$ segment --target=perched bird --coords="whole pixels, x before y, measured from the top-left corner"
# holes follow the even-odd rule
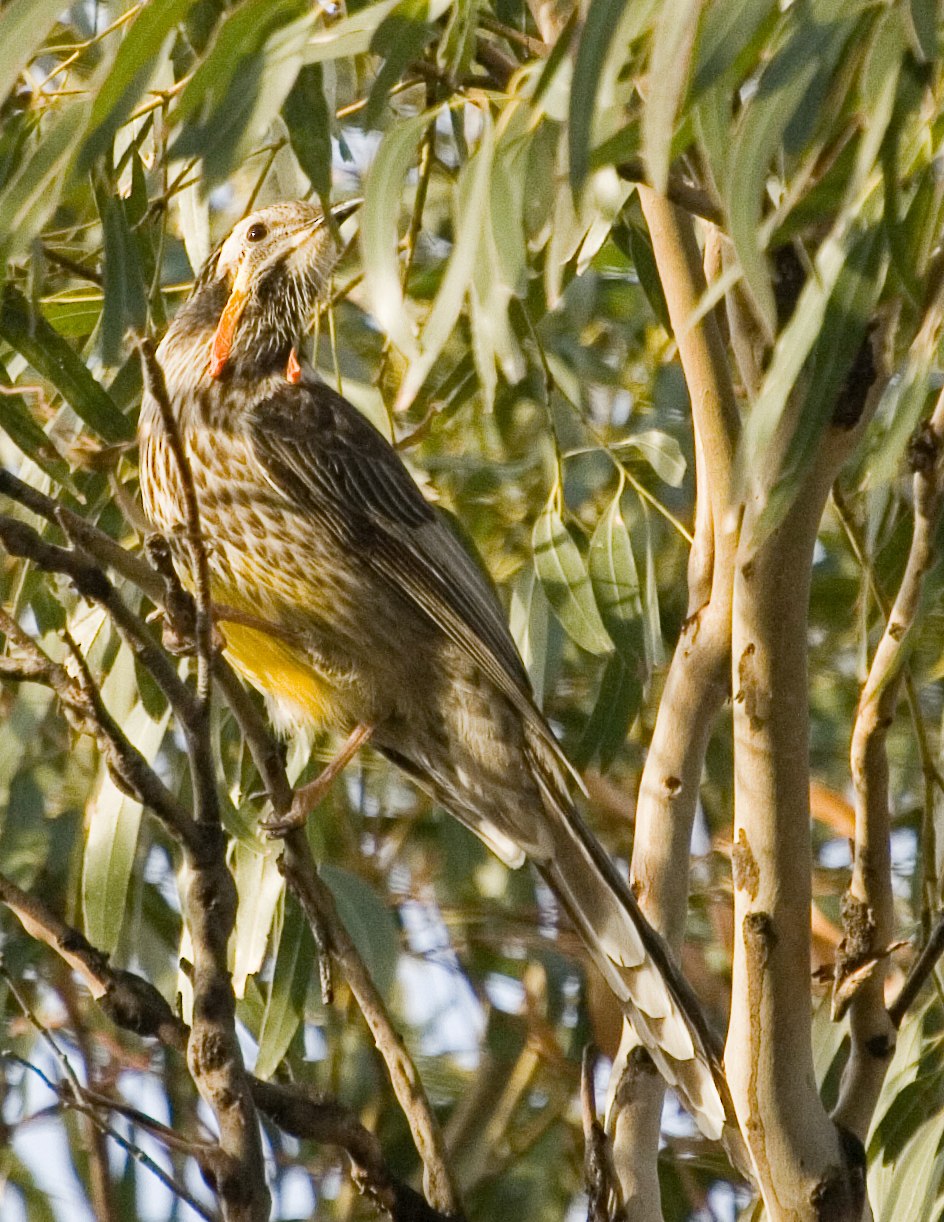
[[[640,912],[632,891],[581,819],[570,796],[570,767],[534,698],[498,601],[478,565],[419,490],[394,450],[354,407],[320,380],[297,351],[338,254],[331,224],[308,202],[268,206],[241,221],[209,260],[158,349],[170,403],[193,476],[210,570],[212,598],[230,662],[265,695],[273,720],[283,732],[312,722],[347,734],[346,746],[319,779],[298,792],[288,825],[302,821],[345,762],[368,739],[513,867],[530,858],[568,914],[653,1060],[710,1137],[719,1137],[725,1122],[725,1089],[716,1043],[670,953]],[[146,394],[140,418],[141,489],[149,521],[169,540],[184,582],[194,586],[187,547],[184,490],[158,404]],[[335,221],[351,210],[340,205]]]

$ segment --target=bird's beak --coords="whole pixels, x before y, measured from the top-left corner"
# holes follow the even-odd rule
[[[355,212],[363,203],[363,198],[354,198],[337,204],[331,209],[331,215],[332,219],[336,224],[340,224]]]

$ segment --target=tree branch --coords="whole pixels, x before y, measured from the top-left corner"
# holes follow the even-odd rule
[[[397,1032],[365,964],[339,916],[332,893],[319,876],[304,830],[298,829],[285,836],[285,849],[279,864],[287,884],[300,903],[319,945],[329,950],[355,998],[388,1069],[393,1090],[405,1114],[424,1167],[424,1188],[428,1200],[436,1209],[450,1216],[461,1215],[460,1196],[447,1159],[444,1141],[415,1066]],[[292,791],[285,774],[281,754],[232,671],[227,667],[217,674],[218,685],[238,720],[277,817],[291,808]]]
[[[851,975],[870,967],[851,1000],[850,1025],[852,1048],[843,1076],[834,1118],[864,1141],[895,1044],[895,1021],[885,1009],[884,989],[888,947],[894,938],[894,898],[892,888],[890,845],[889,770],[886,746],[887,734],[895,716],[926,573],[936,557],[935,538],[944,505],[941,458],[944,441],[944,392],[931,415],[913,439],[909,454],[913,475],[914,518],[912,539],[903,577],[861,693],[852,737],[851,770],[855,794],[856,822],[853,873],[843,907],[844,936],[836,963],[836,988],[838,993]]]
[[[631,875],[645,914],[678,954],[683,940],[688,904],[688,858],[705,754],[714,722],[729,691],[731,607],[735,537],[730,528],[733,455],[739,426],[733,388],[715,315],[710,312],[692,326],[690,321],[708,289],[690,219],[652,189],[640,187],[640,194],[691,400],[696,459],[695,532],[689,559],[689,613],[670,666],[641,780],[637,803]],[[628,1212],[645,1222],[661,1219],[657,1165],[665,1085],[657,1073],[639,1071],[647,1065],[630,1026],[625,1025],[614,1074],[616,1088],[609,1122],[614,1139],[614,1160]],[[737,1143],[736,1129],[728,1136]]]
[[[112,968],[106,955],[90,944],[80,932],[63,922],[41,900],[23,891],[0,873],[0,901],[17,917],[27,934],[50,947],[77,974],[114,1024],[139,1036],[157,1039],[163,1046],[186,1055],[190,1032],[186,1024],[175,1014],[159,991],[139,974]],[[392,1215],[393,1222],[446,1222],[447,1216],[431,1208],[415,1191],[391,1174],[377,1139],[350,1111],[333,1100],[314,1095],[301,1086],[269,1083],[251,1076],[249,1080],[255,1104],[278,1128],[299,1139],[338,1146],[350,1156],[359,1188]]]

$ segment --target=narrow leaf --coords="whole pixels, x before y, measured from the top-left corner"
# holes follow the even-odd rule
[[[73,349],[49,324],[41,315],[32,313],[24,296],[8,282],[0,297],[0,336],[23,356],[37,372],[51,383],[80,418],[105,440],[112,443],[128,439],[133,433],[133,423],[122,414]]]
[[[127,902],[136,853],[142,814],[141,805],[116,787],[103,763],[94,794],[87,808],[88,829],[83,858],[82,879],[82,901],[85,933],[96,946],[110,954],[117,948],[127,909]],[[140,702],[134,701],[128,714],[121,716],[121,707],[128,693],[134,691],[134,667],[127,648],[123,646],[102,687],[102,695],[130,740],[148,763],[153,762],[163,741],[169,719],[169,708],[155,721]]]
[[[493,152],[493,126],[489,113],[486,109],[483,113],[483,129],[479,146],[474,156],[463,169],[458,185],[453,223],[454,245],[440,287],[422,332],[419,354],[411,359],[397,397],[396,410],[408,407],[422,386],[457,322],[477,261],[485,222]]]
[[[679,444],[676,438],[660,430],[653,429],[627,436],[611,446],[614,451],[621,451],[628,449],[636,450],[663,481],[673,487],[680,487],[684,479],[687,465]]]
[[[285,894],[284,909],[271,984],[260,1029],[258,1054],[254,1071],[257,1077],[264,1079],[270,1078],[280,1064],[303,1017],[309,985],[314,973],[315,945],[309,925],[293,896]]]
[[[568,139],[571,188],[575,194],[579,193],[587,176],[592,138],[592,127],[598,88],[604,73],[605,62],[615,49],[625,45],[613,37],[626,6],[626,0],[591,0],[589,5],[578,45],[571,88]]]
[[[435,113],[419,115],[393,125],[383,138],[372,163],[365,187],[365,200],[361,213],[360,239],[365,282],[373,313],[381,327],[401,351],[407,355],[415,354],[417,346],[406,315],[400,278],[398,255],[399,234],[397,225],[402,187],[407,174],[415,162],[419,144],[430,123],[435,121]]]
[[[0,362],[0,426],[19,449],[55,480],[60,483],[66,475],[65,463],[51,440],[33,417],[23,397],[6,389],[11,387],[12,383],[4,366]]]
[[[655,31],[649,69],[649,94],[643,118],[643,147],[650,180],[657,191],[664,193],[666,189],[676,120],[687,85],[690,62],[703,0],[665,0],[660,9]]]
[[[133,22],[125,28],[113,60],[105,63],[92,80],[91,91],[94,101],[88,123],[88,134],[78,160],[78,167],[85,172],[108,149],[119,126],[124,123],[152,80],[163,56],[162,46],[191,6],[191,0],[150,0],[140,10]]]
[[[119,364],[126,334],[130,328],[141,334],[146,326],[148,310],[147,291],[138,247],[129,225],[123,201],[100,187],[95,191],[102,221],[104,244],[104,304],[102,313],[101,336],[102,359],[107,366]]]
[[[595,597],[604,624],[611,638],[630,665],[642,666],[644,656],[641,589],[630,535],[621,511],[621,489],[619,489],[601,518],[591,539],[588,555],[588,570]]]
[[[274,849],[267,853],[237,842],[233,851],[233,871],[238,897],[236,923],[231,944],[232,957],[233,987],[237,998],[243,995],[248,977],[258,972],[264,961],[269,934],[282,890],[282,877],[278,868],[278,854]]]
[[[341,868],[326,864],[321,866],[320,873],[334,895],[342,920],[366,963],[374,982],[383,995],[388,996],[394,982],[400,949],[399,933],[390,910],[361,878]]]
[[[0,98],[6,98],[13,88],[18,76],[66,8],[60,0],[31,0],[27,2],[16,2],[6,5],[0,15]]]
[[[568,635],[579,645],[590,653],[601,655],[611,652],[613,646],[596,603],[588,572],[576,544],[564,525],[559,512],[559,488],[555,489],[535,524],[532,541],[535,570],[551,605]]]
[[[608,661],[602,677],[596,703],[579,742],[573,753],[573,763],[581,772],[597,758],[602,770],[606,770],[613,761],[626,739],[629,729],[639,710],[642,688],[637,670],[619,654],[614,654]]]
[[[330,202],[332,153],[331,140],[331,121],[324,91],[323,70],[320,64],[309,64],[302,68],[283,106],[283,113],[293,150],[302,169],[309,179],[325,209]]]

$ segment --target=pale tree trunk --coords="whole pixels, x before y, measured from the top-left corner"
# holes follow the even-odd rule
[[[810,922],[812,860],[809,805],[807,617],[813,551],[822,512],[832,484],[861,431],[830,427],[822,439],[816,461],[784,522],[749,556],[745,546],[762,503],[747,505],[734,583],[732,643],[735,755],[734,891],[735,939],[731,1015],[725,1065],[742,1130],[749,1144],[769,1218],[813,1222],[859,1220],[864,1202],[864,1161],[860,1147],[829,1119],[820,1099],[814,1075],[811,1043]]]

